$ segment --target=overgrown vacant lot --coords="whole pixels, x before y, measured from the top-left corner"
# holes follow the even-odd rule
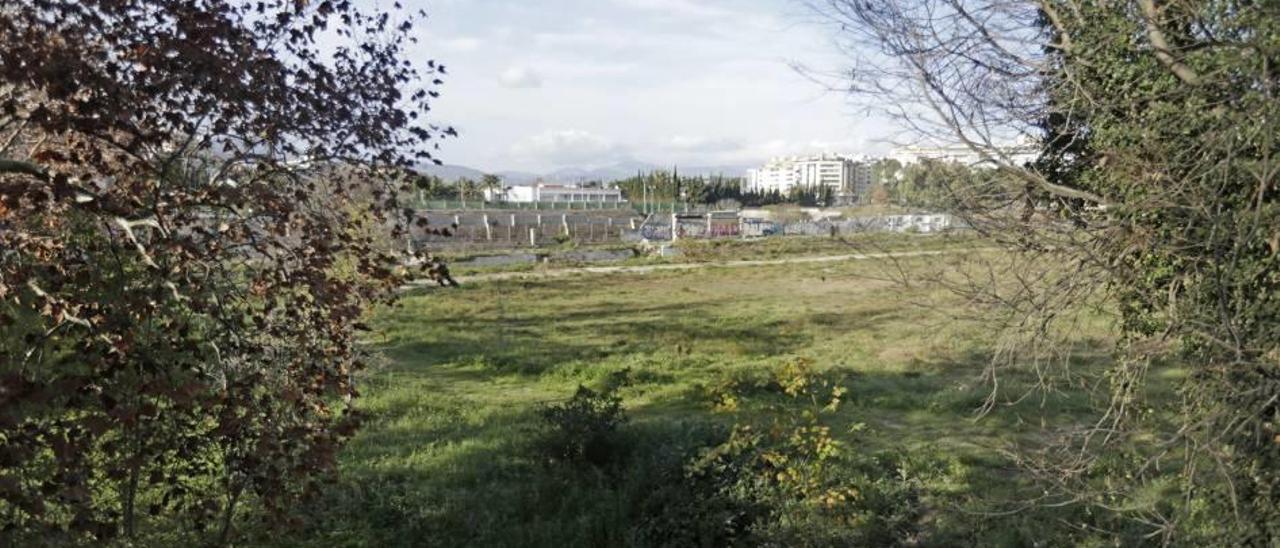
[[[370,419],[343,455],[342,476],[309,512],[315,520],[286,542],[320,545],[565,546],[721,544],[746,541],[751,525],[791,544],[858,542],[874,544],[1016,544],[1046,537],[1048,524],[1072,520],[1070,507],[1006,514],[1036,491],[1004,452],[1009,448],[1035,446],[1057,432],[1092,420],[1090,370],[1104,363],[1111,344],[1104,317],[1082,335],[1076,357],[1081,384],[1023,398],[1035,379],[1030,375],[1001,377],[999,406],[981,418],[975,413],[992,389],[980,376],[992,350],[992,334],[981,326],[953,319],[965,306],[950,294],[921,288],[905,289],[883,279],[884,261],[838,263],[499,282],[414,294],[378,316],[370,344],[386,356],[384,367],[365,375],[362,406]],[[728,486],[695,467],[708,450],[726,441],[734,424],[757,424],[757,431],[820,424],[836,444],[836,457],[794,449],[779,474],[795,467],[819,486],[779,492],[769,467],[765,498],[751,495],[747,480]],[[541,410],[570,399],[579,385],[620,396],[627,417],[602,456],[576,460],[557,458],[548,447],[554,431]],[[953,257],[929,257],[901,263],[908,269],[945,269]],[[827,406],[835,386],[845,388],[838,406]],[[825,499],[828,486],[848,496],[835,502]]]

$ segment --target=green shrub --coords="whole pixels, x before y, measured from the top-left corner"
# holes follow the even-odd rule
[[[847,390],[826,376],[816,373],[808,361],[795,359],[774,370],[769,378],[732,378],[713,388],[713,403],[719,411],[737,412],[747,398],[783,399],[780,403],[766,406],[763,413],[742,414],[725,441],[705,449],[685,467],[688,486],[706,491],[700,495],[701,504],[683,511],[693,523],[705,521],[708,516],[723,516],[733,527],[722,532],[728,539],[745,539],[746,545],[815,546],[871,545],[888,546],[916,543],[920,536],[923,484],[911,474],[903,456],[884,453],[862,453],[848,450],[845,443],[834,438],[827,418],[835,412]],[[851,428],[855,433],[864,429],[860,424]]]
[[[632,519],[631,539],[634,546],[686,547],[691,546],[739,546],[752,545],[750,529],[769,509],[753,500],[724,496],[723,491],[737,479],[727,474],[706,474],[690,469],[688,464],[706,448],[722,442],[727,434],[717,427],[699,447],[692,447],[672,461],[663,456],[663,462],[649,474],[647,492],[635,505],[636,517]]]
[[[603,466],[620,461],[622,452],[620,439],[617,435],[618,427],[628,421],[619,397],[611,391],[597,392],[584,386],[579,386],[574,396],[564,403],[546,406],[541,412],[541,417],[550,428],[539,449],[550,462],[587,463],[596,466]]]

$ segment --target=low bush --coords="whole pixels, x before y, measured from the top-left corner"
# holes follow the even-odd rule
[[[619,431],[627,419],[617,390],[630,384],[633,373],[629,368],[611,373],[598,390],[581,385],[569,400],[543,408],[541,415],[548,428],[537,450],[548,462],[604,472],[587,474],[607,491],[627,501],[630,544],[645,546],[836,546],[859,545],[892,546],[918,543],[922,537],[924,483],[915,476],[920,461],[901,454],[853,451],[833,435],[834,415],[848,391],[828,375],[818,374],[807,360],[792,360],[771,371],[734,373],[708,390],[718,411],[736,414],[733,427],[712,427],[705,436],[672,455],[673,445],[657,449],[642,428]],[[847,427],[856,436],[864,426]],[[643,477],[643,488],[634,484]]]
[[[621,460],[622,455],[620,439],[617,434],[618,427],[628,421],[619,397],[611,390],[599,392],[580,385],[575,394],[566,402],[547,406],[541,412],[541,416],[549,429],[540,446],[540,451],[550,462],[585,463],[597,466],[604,466]]]
[[[682,522],[706,522],[708,516],[723,516],[725,525],[723,537],[750,545],[813,546],[867,545],[888,546],[916,543],[920,536],[922,483],[914,478],[902,455],[850,451],[844,442],[834,439],[828,419],[838,408],[847,389],[826,376],[816,373],[807,361],[795,360],[777,368],[767,380],[734,378],[717,386],[712,400],[719,411],[738,412],[748,397],[769,398],[773,403],[753,413],[743,411],[725,441],[707,448],[686,465],[687,485],[704,491],[699,506],[683,511]],[[854,434],[865,429],[860,423],[850,427]]]

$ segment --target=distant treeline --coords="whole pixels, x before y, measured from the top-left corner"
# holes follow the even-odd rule
[[[758,207],[779,204],[791,204],[809,207],[835,204],[835,191],[827,187],[796,187],[787,192],[742,192],[743,178],[720,175],[681,176],[677,170],[654,170],[611,182],[591,181],[580,183],[585,187],[601,187],[616,186],[628,201],[640,206],[644,203],[668,205],[674,201],[680,204]],[[893,159],[884,159],[873,163],[873,183],[857,201],[864,203],[889,204],[919,208],[944,209],[952,205],[959,196],[979,192],[989,196],[1006,192],[1008,181],[1000,181],[1000,175],[993,170],[934,160],[926,160],[905,166]],[[498,175],[485,175],[479,180],[464,178],[449,182],[435,175],[418,174],[413,182],[419,200],[447,200],[482,201],[485,189],[500,189],[507,186]]]
[[[485,175],[479,180],[463,177],[453,181],[447,181],[436,175],[417,173],[412,176],[412,183],[418,199],[423,201],[428,200],[482,200],[486,189],[500,190],[504,185],[500,177],[496,175]]]
[[[677,171],[656,170],[613,182],[631,203],[642,204],[646,199],[651,203],[670,203],[674,201],[681,203],[708,205],[733,202],[746,207],[754,207],[784,203],[811,206],[823,204],[831,204],[835,194],[830,188],[796,188],[785,194],[778,192],[759,193],[742,191],[743,178],[720,175],[702,176],[681,176]]]

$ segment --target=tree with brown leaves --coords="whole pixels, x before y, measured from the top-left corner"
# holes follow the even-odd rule
[[[437,139],[454,132],[428,123],[429,104],[446,68],[410,55],[414,26],[425,14],[367,10],[348,0],[21,0],[0,5],[0,524],[0,545],[94,542],[166,531],[226,543],[238,515],[258,512],[277,524],[289,521],[290,502],[312,492],[357,423],[353,377],[364,364],[356,339],[368,307],[391,298],[404,261],[379,233],[399,242],[418,220],[399,204],[404,169],[431,160]]]

